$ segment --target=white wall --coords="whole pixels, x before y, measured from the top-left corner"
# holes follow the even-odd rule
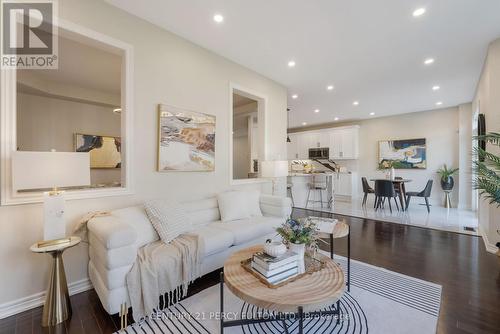
[[[459,147],[459,171],[458,175],[459,187],[458,191],[459,199],[459,208],[468,210],[472,209],[472,195],[473,191],[472,186],[472,140],[473,120],[472,103],[459,105],[458,116],[458,121],[459,125],[458,132],[459,139],[458,143]]]
[[[427,169],[421,170],[396,170],[396,175],[413,180],[407,186],[407,191],[419,191],[424,188],[428,179],[434,179],[431,200],[434,204],[441,204],[443,196],[437,171],[444,164],[458,168],[458,108],[450,108],[441,110],[412,113],[390,117],[376,118],[360,122],[360,138],[359,143],[360,153],[358,163],[358,175],[369,178],[383,175],[382,171],[377,171],[378,153],[378,142],[382,140],[426,138],[427,152]],[[456,204],[459,185],[457,183],[453,193],[453,199]]]
[[[113,113],[111,107],[104,107],[93,104],[76,102],[54,98],[21,93],[17,95],[17,145],[19,150],[26,151],[49,151],[53,149],[63,152],[74,152],[74,133],[100,135],[120,137],[120,128],[121,124],[120,115]],[[121,169],[91,169],[91,184],[121,182]]]
[[[71,231],[79,217],[88,211],[112,209],[140,203],[145,199],[159,197],[195,198],[203,197],[229,188],[229,114],[231,110],[229,103],[229,83],[233,82],[259,93],[267,97],[266,131],[267,145],[266,158],[273,159],[286,150],[286,121],[287,93],[285,88],[277,83],[212,53],[183,39],[97,0],[66,0],[59,2],[59,14],[64,19],[124,41],[134,46],[134,136],[133,151],[135,195],[119,197],[69,201],[66,208],[67,230]],[[42,204],[0,207],[0,266],[2,270],[0,277],[0,311],[3,304],[43,291],[46,287],[49,267],[49,256],[31,253],[28,249],[31,244],[42,238]],[[212,173],[156,173],[157,131],[157,103],[164,103],[211,114],[217,115],[216,140],[216,170]],[[67,251],[64,256],[68,281],[73,282],[87,278],[87,249],[84,244]]]
[[[485,114],[486,128],[486,132],[500,132],[500,38],[490,44],[487,57],[473,103],[472,110]],[[478,205],[480,234],[481,233],[489,251],[494,252],[498,249],[494,245],[500,241],[500,234],[496,231],[500,230],[500,209],[495,205],[489,205],[488,202],[481,198]],[[500,149],[493,145],[487,144],[487,150],[498,155],[500,154]]]

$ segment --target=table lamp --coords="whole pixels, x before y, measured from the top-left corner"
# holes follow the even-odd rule
[[[266,178],[272,178],[272,194],[275,195],[275,188],[276,178],[288,176],[288,161],[276,160],[270,160],[266,161],[262,161],[261,166],[261,177]]]
[[[14,191],[25,190],[36,190],[53,189],[43,193],[44,197],[44,240],[48,246],[51,242],[56,243],[63,242],[66,235],[64,218],[65,204],[64,192],[57,189],[63,187],[86,186],[90,185],[90,156],[88,152],[45,152],[15,151],[12,156],[12,185]]]

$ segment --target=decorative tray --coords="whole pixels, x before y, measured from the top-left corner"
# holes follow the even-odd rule
[[[252,260],[251,258],[241,261],[241,266],[248,272],[258,279],[262,283],[268,287],[274,289],[281,287],[287,284],[297,280],[305,276],[321,271],[325,266],[324,261],[314,258],[310,256],[306,255],[304,258],[304,272],[296,275],[276,284],[273,284],[267,281],[266,278],[252,268],[251,264]]]

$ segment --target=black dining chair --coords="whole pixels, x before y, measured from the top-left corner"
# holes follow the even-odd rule
[[[399,212],[399,207],[397,201],[397,195],[392,181],[388,180],[376,180],[375,183],[376,208],[376,210],[382,207],[383,202],[384,204],[386,197],[388,202],[391,214],[392,212],[391,199],[393,199]]]
[[[370,187],[366,178],[367,177],[362,177],[362,186],[364,194],[362,205],[365,206],[366,204],[368,194],[373,194],[375,193],[374,189]]]
[[[424,189],[422,191],[418,192],[407,192],[406,195],[406,208],[408,211],[408,207],[410,202],[411,197],[423,197],[425,200],[426,205],[428,213],[430,213],[430,205],[428,199],[430,197],[433,183],[433,180],[428,180],[426,185]]]

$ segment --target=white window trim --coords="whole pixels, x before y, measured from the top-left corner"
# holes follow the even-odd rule
[[[267,122],[266,118],[268,107],[268,100],[267,96],[261,93],[232,82],[230,82],[229,85],[229,124],[228,128],[229,146],[229,185],[236,185],[252,184],[263,183],[269,183],[268,179],[259,178],[247,179],[233,179],[233,100],[233,94],[235,90],[245,94],[250,98],[258,100],[258,110],[257,114],[259,125],[259,163],[266,159],[267,153],[266,141],[267,135]]]
[[[134,194],[133,179],[132,153],[133,145],[133,67],[133,46],[116,39],[67,21],[58,19],[59,34],[80,35],[93,40],[98,43],[110,46],[114,49],[120,49],[123,56],[122,71],[123,77],[122,81],[121,94],[122,115],[121,120],[122,154],[122,183],[125,187],[118,187],[67,191],[65,197],[70,200]],[[0,200],[1,206],[43,202],[43,192],[21,193],[13,191],[12,186],[11,160],[12,152],[17,151],[16,99],[16,70],[10,69],[0,69],[0,119],[1,127],[0,166],[1,170],[0,179],[1,185]]]

